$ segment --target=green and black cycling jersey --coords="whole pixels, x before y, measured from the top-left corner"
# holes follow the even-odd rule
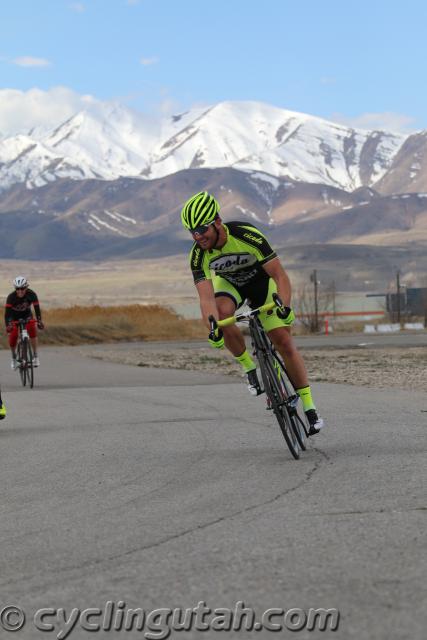
[[[212,279],[212,271],[226,280],[236,287],[256,286],[267,281],[269,277],[263,268],[264,264],[277,257],[275,252],[262,232],[249,223],[234,221],[224,224],[227,236],[227,242],[219,249],[204,250],[195,242],[190,253],[190,264],[195,284],[204,280]]]

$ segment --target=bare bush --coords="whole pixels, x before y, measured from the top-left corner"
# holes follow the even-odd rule
[[[311,333],[316,333],[320,331],[321,319],[325,314],[329,314],[333,315],[336,311],[336,288],[334,282],[331,282],[322,287],[318,286],[316,292],[312,284],[306,284],[295,293],[295,308],[299,319],[303,326]]]

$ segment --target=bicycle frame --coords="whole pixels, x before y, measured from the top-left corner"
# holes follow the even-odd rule
[[[29,335],[28,331],[26,327],[27,322],[25,320],[21,319],[17,321],[19,333],[18,337],[18,341],[22,341],[21,342],[25,339],[29,339]]]
[[[299,458],[299,449],[305,450],[305,437],[309,434],[304,422],[297,413],[299,398],[295,391],[288,375],[283,361],[265,331],[259,318],[260,313],[282,306],[280,299],[276,294],[273,302],[262,306],[257,309],[241,313],[219,321],[210,318],[211,326],[226,327],[242,321],[248,323],[254,354],[258,360],[264,388],[263,390],[266,394],[269,406],[267,408],[273,409],[283,435],[294,458]]]
[[[18,367],[22,385],[26,387],[27,381],[32,389],[34,385],[34,380],[33,357],[30,337],[26,327],[27,321],[23,319],[19,319],[16,323],[18,326],[18,332],[17,351],[19,364]]]

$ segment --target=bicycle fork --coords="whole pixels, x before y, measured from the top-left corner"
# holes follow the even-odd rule
[[[287,396],[287,390],[281,376],[281,367],[277,359],[275,357],[273,361],[275,370],[279,383],[281,389],[284,397],[283,401],[279,403],[279,407],[285,406],[288,412],[291,416],[295,415],[297,411],[297,406],[299,399],[298,394]],[[267,410],[271,410],[272,408],[270,400],[267,395]]]

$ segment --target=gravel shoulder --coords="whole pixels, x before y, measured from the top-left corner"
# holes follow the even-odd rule
[[[368,347],[356,348],[300,349],[306,364],[310,381],[319,382],[341,383],[382,389],[395,388],[416,391],[427,391],[427,346],[423,347],[377,349]],[[175,343],[169,347],[162,346],[158,348],[152,343],[145,345],[139,344],[135,347],[117,351],[106,345],[95,350],[85,350],[85,355],[96,359],[141,367],[169,368],[200,371],[242,377],[242,369],[227,351],[216,352],[212,348],[196,346],[190,349],[187,345],[179,346]]]

